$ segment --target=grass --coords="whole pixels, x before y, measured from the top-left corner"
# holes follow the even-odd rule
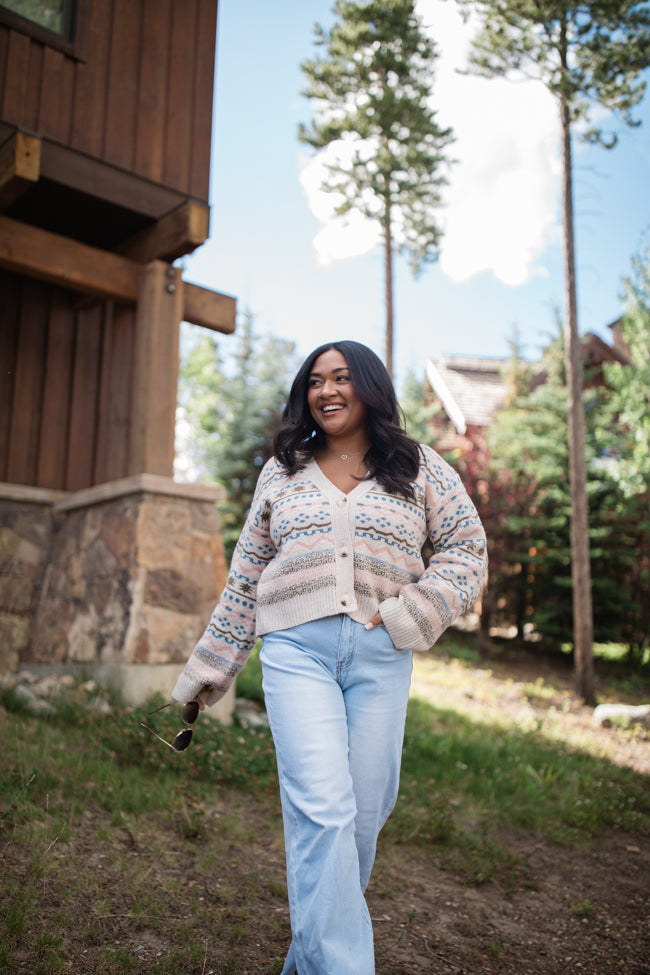
[[[182,755],[168,750],[138,726],[144,712],[163,702],[154,699],[137,712],[116,705],[110,717],[85,708],[72,694],[59,700],[55,718],[33,718],[10,691],[0,698],[0,840],[5,866],[0,877],[0,972],[45,975],[72,970],[84,975],[84,950],[94,956],[86,971],[104,975],[143,971],[166,975],[280,970],[281,959],[269,955],[269,945],[285,938],[287,930],[281,828],[273,746],[268,730],[224,726],[201,714],[192,746]],[[506,708],[480,718],[414,696],[409,704],[400,799],[381,840],[395,849],[412,844],[426,849],[428,860],[476,885],[496,880],[508,890],[532,882],[508,839],[533,834],[559,843],[580,845],[611,830],[624,830],[644,843],[650,834],[650,799],[646,777],[550,734],[538,719],[521,722]],[[558,722],[570,707],[566,690],[540,678],[517,683],[517,692],[528,707],[555,709]],[[445,679],[470,685],[479,663],[466,640],[446,641]],[[606,688],[641,688],[647,675],[613,669],[610,661]],[[169,741],[178,729],[179,717],[172,708],[155,716],[155,728]],[[250,937],[252,923],[259,942],[258,968],[245,968],[241,944]],[[254,658],[239,689],[260,700],[259,662]],[[585,901],[571,908],[576,915],[590,918],[597,908]],[[221,923],[215,934],[212,911],[218,910]],[[505,690],[516,687],[504,676]]]
[[[613,766],[606,760],[567,750],[549,743],[535,731],[523,732],[498,725],[476,724],[452,711],[433,710],[417,698],[411,704],[406,736],[401,791],[403,800],[391,825],[397,839],[401,835],[439,844],[441,840],[461,851],[474,853],[474,844],[487,835],[506,835],[512,830],[538,833],[558,842],[578,842],[582,833],[592,835],[615,827],[645,834],[650,826],[650,803],[645,779],[628,769]],[[403,820],[412,818],[411,829]]]

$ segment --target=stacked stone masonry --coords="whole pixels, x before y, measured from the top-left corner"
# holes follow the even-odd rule
[[[46,667],[81,665],[93,673],[118,668],[158,668],[171,671],[184,661],[200,635],[225,582],[226,568],[215,506],[220,491],[213,487],[177,484],[170,479],[147,474],[68,495],[15,485],[0,485],[0,672],[11,672],[24,665]]]

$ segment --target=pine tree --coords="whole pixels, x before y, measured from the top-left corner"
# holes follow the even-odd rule
[[[632,259],[632,274],[624,280],[625,312],[621,321],[621,335],[629,356],[629,364],[613,363],[605,366],[605,377],[611,389],[611,395],[606,405],[607,411],[598,431],[602,452],[609,460],[607,467],[617,499],[617,549],[625,563],[631,597],[628,601],[626,639],[630,657],[641,662],[650,643],[650,318],[650,238],[646,238],[645,248]]]
[[[473,46],[472,64],[475,70],[488,76],[529,73],[542,80],[557,100],[561,125],[563,177],[563,212],[566,316],[565,320],[571,501],[572,575],[574,610],[574,638],[577,690],[587,703],[595,703],[593,680],[593,617],[588,539],[587,482],[581,364],[578,336],[573,202],[572,127],[578,121],[588,121],[593,103],[617,113],[626,124],[635,124],[632,112],[645,93],[645,80],[640,76],[650,63],[650,11],[648,3],[635,0],[596,0],[587,3],[576,0],[459,0],[468,9],[476,9],[481,19],[481,30]],[[616,140],[607,140],[602,127],[594,126],[586,130],[586,137],[611,148]]]
[[[182,355],[179,395],[186,425],[190,431],[186,450],[203,477],[215,481],[224,487],[226,496],[218,506],[226,557],[230,559],[250,505],[259,473],[264,463],[271,457],[273,440],[294,372],[295,359],[293,343],[270,336],[259,338],[254,333],[254,316],[247,311],[238,325],[236,336],[217,343],[211,334],[200,335]]]
[[[382,230],[385,272],[386,340],[386,365],[392,376],[394,316],[393,285],[393,252],[407,252],[415,275],[426,261],[436,260],[441,233],[435,214],[441,204],[441,189],[447,181],[441,172],[445,149],[452,140],[451,130],[438,125],[430,103],[436,51],[416,15],[414,0],[336,0],[334,11],[337,20],[329,33],[316,24],[314,41],[323,54],[301,65],[308,82],[303,94],[315,103],[314,119],[310,128],[300,125],[299,139],[318,151],[339,140],[348,141],[353,149],[351,164],[328,166],[329,178],[324,188],[342,196],[338,214],[354,210],[379,223]]]
[[[632,274],[623,281],[625,309],[621,322],[621,336],[629,354],[630,364],[612,363],[605,367],[605,376],[612,390],[611,407],[613,414],[618,417],[618,428],[624,431],[624,440],[607,446],[614,451],[617,459],[616,474],[620,487],[629,495],[647,492],[650,484],[650,236],[643,252],[632,258]]]
[[[542,374],[534,379],[523,369],[515,394],[497,416],[488,434],[490,453],[488,472],[490,524],[489,538],[492,599],[500,608],[501,621],[515,621],[521,636],[527,623],[542,642],[556,649],[566,643],[573,625],[570,523],[571,511],[570,483],[567,475],[568,443],[565,361],[562,336],[545,350]],[[626,642],[632,656],[639,656],[648,644],[648,579],[642,574],[647,567],[648,525],[637,499],[624,498],[614,478],[616,466],[602,448],[606,430],[608,444],[619,442],[622,429],[609,409],[607,390],[596,384],[585,391],[587,486],[589,509],[591,572],[594,596],[594,636],[600,642]]]

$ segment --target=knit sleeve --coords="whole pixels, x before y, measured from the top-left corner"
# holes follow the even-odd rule
[[[199,695],[206,705],[213,705],[225,694],[242,668],[255,644],[256,602],[257,587],[260,575],[275,554],[269,528],[270,517],[269,488],[278,469],[274,460],[268,462],[260,475],[249,513],[234,552],[226,585],[208,625],[189,658],[172,692],[174,699],[184,703],[194,699]]]
[[[422,486],[428,534],[433,546],[433,554],[428,565],[418,581],[403,586],[398,595],[382,601],[379,608],[384,624],[397,648],[422,651],[432,647],[447,627],[458,617],[469,610],[481,592],[487,571],[487,550],[485,533],[478,514],[457,473],[429,448],[423,448]]]

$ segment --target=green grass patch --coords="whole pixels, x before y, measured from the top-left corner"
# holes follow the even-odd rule
[[[389,826],[396,840],[402,831],[420,842],[447,843],[470,853],[477,836],[533,832],[559,842],[578,842],[582,833],[591,836],[616,828],[650,836],[650,798],[645,777],[608,761],[549,742],[537,732],[521,731],[503,724],[475,723],[453,711],[438,710],[418,699],[410,701],[404,748],[400,803]]]
[[[37,718],[28,713],[12,693],[0,695],[0,839],[6,862],[0,878],[0,972],[24,972],[27,957],[34,972],[84,971],[84,945],[94,954],[91,970],[101,975],[134,971],[171,975],[245,971],[240,950],[254,923],[256,942],[281,945],[286,935],[286,896],[274,750],[268,728],[224,727],[205,713],[200,715],[191,747],[181,754],[164,747],[138,724],[161,700],[156,698],[137,711],[115,705],[109,716],[67,700],[60,702],[57,717]],[[615,829],[646,842],[650,833],[650,799],[646,777],[560,739],[550,740],[535,723],[523,727],[505,710],[494,707],[489,720],[413,697],[409,706],[399,802],[381,837],[397,854],[403,845],[425,849],[428,862],[476,885],[497,881],[507,892],[536,882],[510,839],[537,836],[577,847]],[[467,639],[445,641],[449,678],[465,680],[480,666]],[[547,678],[520,683],[522,701],[554,708],[566,692]],[[169,741],[180,728],[178,710],[171,707],[147,720]],[[257,653],[248,672],[247,696],[263,699]],[[255,852],[272,849],[278,873],[271,878],[256,864]],[[585,901],[570,908],[577,918],[592,919],[599,908]],[[282,963],[267,950],[255,971],[279,971]],[[251,863],[240,871],[241,851],[250,851]]]

